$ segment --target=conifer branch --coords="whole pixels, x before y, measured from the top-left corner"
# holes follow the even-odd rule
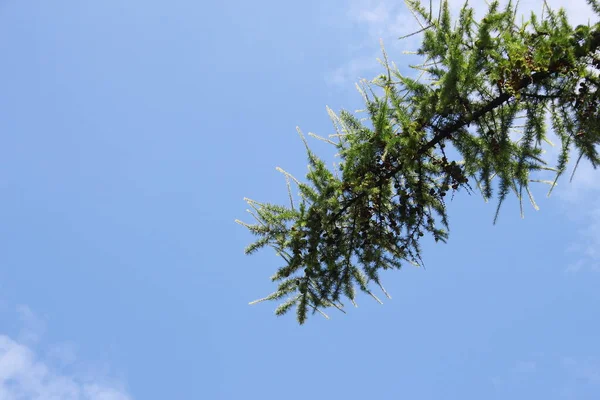
[[[595,167],[600,164],[600,156],[595,146],[600,144],[600,89],[599,71],[600,25],[569,27],[563,11],[554,12],[545,4],[541,23],[533,14],[530,20],[534,33],[515,24],[516,9],[511,2],[501,11],[497,0],[490,2],[487,15],[479,22],[473,21],[473,10],[464,4],[457,21],[451,22],[448,1],[442,1],[437,19],[432,19],[432,7],[426,10],[418,0],[407,0],[408,6],[422,28],[423,43],[416,53],[424,57],[424,63],[411,67],[421,72],[416,79],[401,74],[381,43],[385,72],[369,83],[363,80],[356,85],[365,103],[366,118],[358,118],[344,110],[338,115],[326,107],[336,132],[329,139],[309,133],[313,137],[336,146],[340,160],[332,173],[310,148],[304,135],[297,129],[309,159],[308,183],[303,183],[284,171],[290,204],[286,207],[246,199],[257,224],[251,225],[235,220],[260,238],[246,249],[249,254],[266,245],[273,247],[286,263],[271,279],[281,282],[277,291],[252,303],[277,299],[287,294],[296,293],[277,308],[276,314],[280,316],[295,306],[298,320],[302,325],[310,309],[323,314],[321,308],[334,307],[345,313],[339,297],[345,296],[356,306],[354,290],[358,289],[382,303],[368,287],[376,283],[389,299],[377,273],[382,269],[399,268],[406,262],[424,267],[419,239],[428,232],[437,241],[447,241],[448,221],[444,196],[452,189],[452,199],[459,188],[471,193],[470,179],[475,183],[486,202],[495,195],[498,200],[494,223],[508,195],[515,193],[522,217],[525,192],[534,209],[539,210],[529,187],[532,182],[549,183],[551,192],[568,164],[570,151],[574,148],[580,152],[574,169],[584,157]],[[556,168],[547,166],[541,145],[548,142],[544,120],[545,113],[550,113],[552,126],[560,140],[561,150]],[[554,181],[531,178],[531,174],[549,170],[556,174]],[[450,161],[444,149],[448,144],[464,158],[459,161]],[[297,205],[293,198],[292,183],[298,186],[300,198]],[[383,89],[383,96],[376,95],[373,85]]]

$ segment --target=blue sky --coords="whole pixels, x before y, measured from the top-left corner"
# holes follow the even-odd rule
[[[315,317],[300,328],[292,316],[273,317],[274,304],[247,304],[274,289],[268,278],[281,262],[268,250],[248,258],[242,250],[253,238],[232,220],[246,219],[244,198],[285,202],[285,183],[276,165],[302,177],[307,163],[295,127],[325,136],[334,132],[324,107],[360,109],[360,98],[352,83],[378,74],[379,39],[383,37],[391,59],[404,67],[411,44],[393,40],[416,27],[401,1],[201,2],[188,0],[154,1],[4,0],[0,2],[0,41],[2,86],[0,104],[0,400],[35,399],[100,400],[207,399],[405,398],[420,399],[597,399],[600,394],[600,323],[596,313],[600,304],[600,218],[598,174],[585,164],[571,185],[564,181],[550,200],[536,192],[541,212],[528,208],[522,221],[515,201],[507,203],[497,226],[491,224],[496,205],[460,194],[450,206],[451,238],[448,245],[425,244],[426,271],[410,267],[384,275],[384,283],[393,298],[382,306],[363,296],[349,315],[333,314],[330,321]],[[592,16],[582,0],[549,2],[566,6],[577,24]],[[523,4],[539,12],[541,1],[530,0]],[[315,143],[315,149],[328,158],[331,150]]]

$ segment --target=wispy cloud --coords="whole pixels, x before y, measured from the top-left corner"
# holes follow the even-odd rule
[[[377,72],[376,68],[378,64],[376,61],[377,55],[369,54],[371,55],[354,58],[343,65],[330,72],[327,81],[331,84],[340,86],[344,86],[350,83],[359,81],[361,79],[368,79],[373,77],[369,75],[369,70],[374,76]]]
[[[362,37],[357,42],[352,44],[352,54],[348,59],[344,60],[332,71],[328,75],[328,82],[335,85],[351,87],[353,83],[365,78],[370,79],[382,72],[382,68],[376,60],[382,56],[380,42],[382,40],[392,60],[398,62],[407,58],[401,52],[407,50],[416,50],[419,43],[416,36],[408,40],[398,41],[399,37],[416,31],[420,29],[419,25],[403,3],[399,1],[379,0],[352,0],[347,3],[346,15],[349,22],[356,26]]]
[[[490,382],[496,390],[502,391],[506,389],[519,384],[530,379],[532,375],[538,373],[538,362],[531,360],[522,360],[514,363],[512,366],[501,373],[490,378]]]
[[[596,169],[585,159],[580,162],[571,181],[570,180],[578,155],[573,151],[570,157],[572,161],[568,170],[560,180],[558,185],[553,193],[553,197],[557,199],[564,215],[573,225],[576,233],[572,237],[572,241],[565,246],[571,260],[565,268],[566,273],[573,273],[587,271],[600,271],[600,205],[597,200],[600,196],[600,171]]]
[[[132,400],[121,385],[115,383],[100,375],[82,378],[61,372],[60,363],[53,363],[52,359],[63,359],[68,358],[71,363],[74,359],[71,348],[67,348],[67,355],[63,356],[60,346],[53,347],[51,360],[45,360],[38,356],[32,345],[25,342],[38,341],[41,331],[40,327],[41,321],[30,309],[24,306],[20,306],[17,311],[24,325],[20,338],[16,340],[4,334],[0,334],[0,400],[21,400],[25,399],[52,400]]]
[[[586,270],[600,272],[600,206],[597,205],[598,194],[600,194],[599,189],[595,197],[590,196],[585,200],[579,202],[579,204],[590,209],[574,211],[578,214],[582,226],[578,231],[575,240],[568,246],[567,250],[572,256],[574,260],[567,266],[566,271],[570,273]]]
[[[591,394],[592,392],[597,394],[600,389],[600,364],[590,359],[584,360],[567,357],[562,360],[562,365],[565,377],[565,381],[560,391],[563,398],[576,400],[584,397],[584,393]],[[591,398],[593,397],[586,397],[584,398]],[[595,395],[593,398],[597,398]]]
[[[18,305],[16,311],[22,327],[18,339],[20,342],[32,345],[36,344],[44,333],[45,329],[45,321],[40,317],[32,312],[30,308],[25,305]]]
[[[587,359],[567,357],[549,359],[539,355],[534,360],[520,361],[516,362],[502,374],[492,377],[490,382],[496,389],[502,392],[507,391],[512,392],[516,387],[520,390],[527,390],[536,387],[531,382],[547,382],[545,391],[558,394],[558,398],[582,398],[581,395],[600,388],[600,364],[592,358]]]
[[[575,231],[570,242],[564,247],[571,260],[565,268],[565,272],[572,273],[583,271],[600,271],[600,205],[597,200],[600,196],[600,171],[594,169],[587,160],[582,160],[575,171],[572,181],[570,181],[578,155],[574,150],[570,155],[571,161],[567,170],[560,179],[552,194],[552,198],[557,201],[558,206]],[[558,144],[554,147],[547,147],[547,158],[551,166],[555,166],[559,151],[560,140],[555,136],[551,134],[550,140]],[[553,173],[544,175],[542,179],[553,179]]]
[[[514,368],[514,372],[520,374],[535,372],[537,367],[537,363],[534,361],[529,360],[525,361],[521,361],[517,362]]]
[[[571,377],[580,382],[595,385],[600,385],[600,365],[592,360],[591,359],[585,360],[580,360],[569,357],[563,358],[563,365]]]

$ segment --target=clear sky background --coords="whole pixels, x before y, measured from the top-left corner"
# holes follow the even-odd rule
[[[398,43],[395,38],[416,28],[402,1],[251,1],[131,0],[0,0],[0,400],[304,399],[600,399],[600,217],[598,173],[584,164],[571,186],[566,180],[549,200],[542,189],[536,192],[541,211],[526,207],[526,219],[521,221],[516,201],[507,202],[497,226],[492,226],[495,205],[460,193],[450,206],[451,238],[448,245],[425,244],[426,270],[410,267],[384,275],[384,283],[393,298],[382,306],[363,296],[347,316],[334,312],[330,321],[315,316],[300,328],[292,315],[276,319],[273,304],[247,305],[274,289],[268,278],[281,263],[270,249],[248,258],[242,250],[253,238],[234,219],[249,220],[242,197],[278,202],[286,201],[285,183],[276,165],[302,177],[307,163],[295,126],[325,136],[334,132],[324,107],[356,109],[362,106],[353,82],[378,74],[379,38],[383,38],[392,60],[403,68],[408,60],[401,51],[417,49],[411,42]],[[580,24],[592,15],[582,0],[548,2],[567,7],[573,21]],[[529,0],[524,7],[540,11],[542,2]],[[332,150],[315,142],[318,152],[329,158]]]

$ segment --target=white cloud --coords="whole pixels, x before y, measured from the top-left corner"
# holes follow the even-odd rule
[[[43,360],[36,353],[33,347],[25,342],[37,341],[41,332],[40,328],[41,320],[25,306],[19,306],[18,311],[19,315],[25,326],[19,337],[24,341],[13,339],[6,335],[0,334],[0,400],[132,400],[121,385],[110,382],[105,377],[100,375],[83,378],[62,373],[59,365],[55,365],[49,360]],[[74,358],[72,347],[54,346],[51,350],[52,355],[51,359],[68,359],[72,362]],[[68,350],[64,358],[61,354],[61,348]]]

